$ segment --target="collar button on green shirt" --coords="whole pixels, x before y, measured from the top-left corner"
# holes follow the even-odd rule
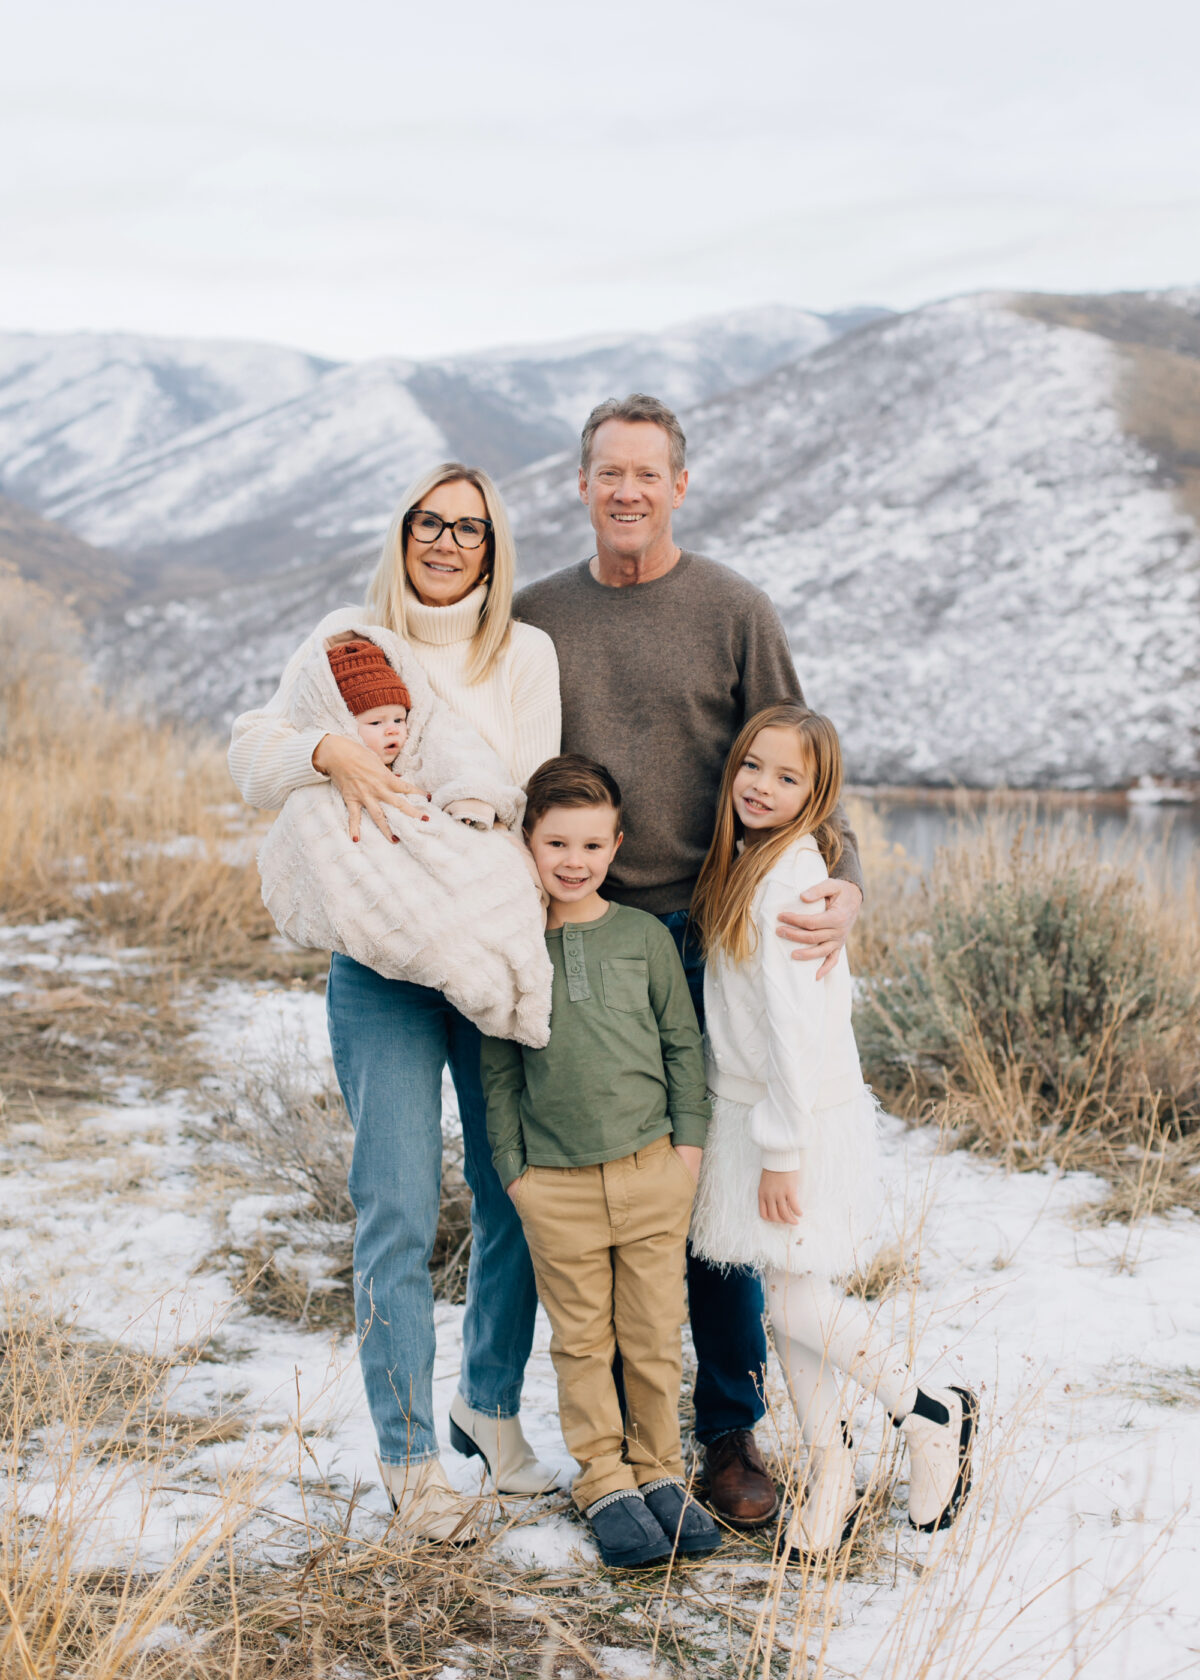
[[[494,1164],[505,1186],[530,1165],[560,1167],[591,1165],[628,1156],[668,1132],[676,1143],[703,1146],[709,1115],[699,1030],[684,971],[672,936],[656,917],[611,903],[598,920],[547,932],[554,977],[550,1043],[538,1051],[504,1040],[484,1039],[481,1062]],[[595,993],[589,986],[589,969],[601,976]]]

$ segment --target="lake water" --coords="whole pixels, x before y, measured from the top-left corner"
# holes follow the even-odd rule
[[[989,807],[1051,828],[1065,822],[1092,826],[1106,854],[1130,845],[1152,852],[1165,851],[1172,874],[1184,875],[1200,858],[1200,802],[1183,805],[1128,805],[1124,800],[1007,794],[989,801],[988,796],[945,794],[914,795],[906,791],[859,789],[854,791],[879,813],[888,839],[901,845],[914,860],[924,866],[932,861],[936,849],[951,839],[964,814],[969,818],[983,813]]]

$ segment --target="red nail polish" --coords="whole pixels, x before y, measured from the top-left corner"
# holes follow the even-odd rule
[[[423,814],[420,820],[427,822],[430,820],[429,815]]]
[[[393,834],[392,839],[392,844],[399,844],[399,836]]]
[[[359,837],[360,836],[356,835],[351,836],[353,843],[359,843]]]

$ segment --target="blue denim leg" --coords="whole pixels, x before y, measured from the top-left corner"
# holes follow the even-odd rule
[[[765,1301],[761,1280],[755,1271],[743,1268],[719,1269],[688,1249],[687,1264],[690,1321],[697,1360],[697,1376],[694,1393],[696,1439],[705,1445],[731,1430],[752,1429],[765,1412],[763,1394],[766,1373],[767,1349],[764,1321]]]
[[[464,1145],[464,1174],[472,1193],[472,1242],[467,1281],[460,1392],[470,1408],[492,1416],[509,1417],[518,1413],[524,1371],[532,1343],[537,1300],[534,1275],[520,1219],[493,1166],[486,1126],[486,1109],[480,1074],[481,1036],[476,1027],[456,1011],[451,1011],[449,1059],[458,1099]]]
[[[691,925],[688,911],[678,911],[662,915],[658,918],[672,935],[682,960],[690,994],[702,1032],[705,1023],[703,989],[705,962],[699,939]]]
[[[442,1159],[441,1076],[448,1049],[444,997],[430,989],[386,978],[340,954],[333,954],[327,990],[327,1014],[335,1070],[356,1136],[348,1185],[357,1216],[354,1245],[355,1305],[364,1386],[383,1461],[390,1463],[418,1462],[438,1454],[432,1404],[432,1378],[435,1348],[433,1292],[428,1268],[437,1227]]]
[[[687,1260],[689,1311],[698,1370],[694,1394],[696,1438],[704,1445],[733,1429],[752,1429],[765,1410],[763,1395],[767,1354],[762,1283],[756,1272],[743,1268],[719,1269],[689,1250]],[[659,917],[671,933],[679,950],[700,1025],[704,1026],[703,986],[704,957],[685,910]]]

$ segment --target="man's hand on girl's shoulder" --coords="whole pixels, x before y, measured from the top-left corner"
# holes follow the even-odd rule
[[[791,952],[792,960],[821,962],[816,978],[822,980],[834,965],[861,910],[863,899],[862,891],[853,882],[834,878],[818,883],[800,895],[800,904],[821,902],[821,907],[807,911],[799,909],[780,912],[776,926],[776,935],[793,943],[797,947]]]

